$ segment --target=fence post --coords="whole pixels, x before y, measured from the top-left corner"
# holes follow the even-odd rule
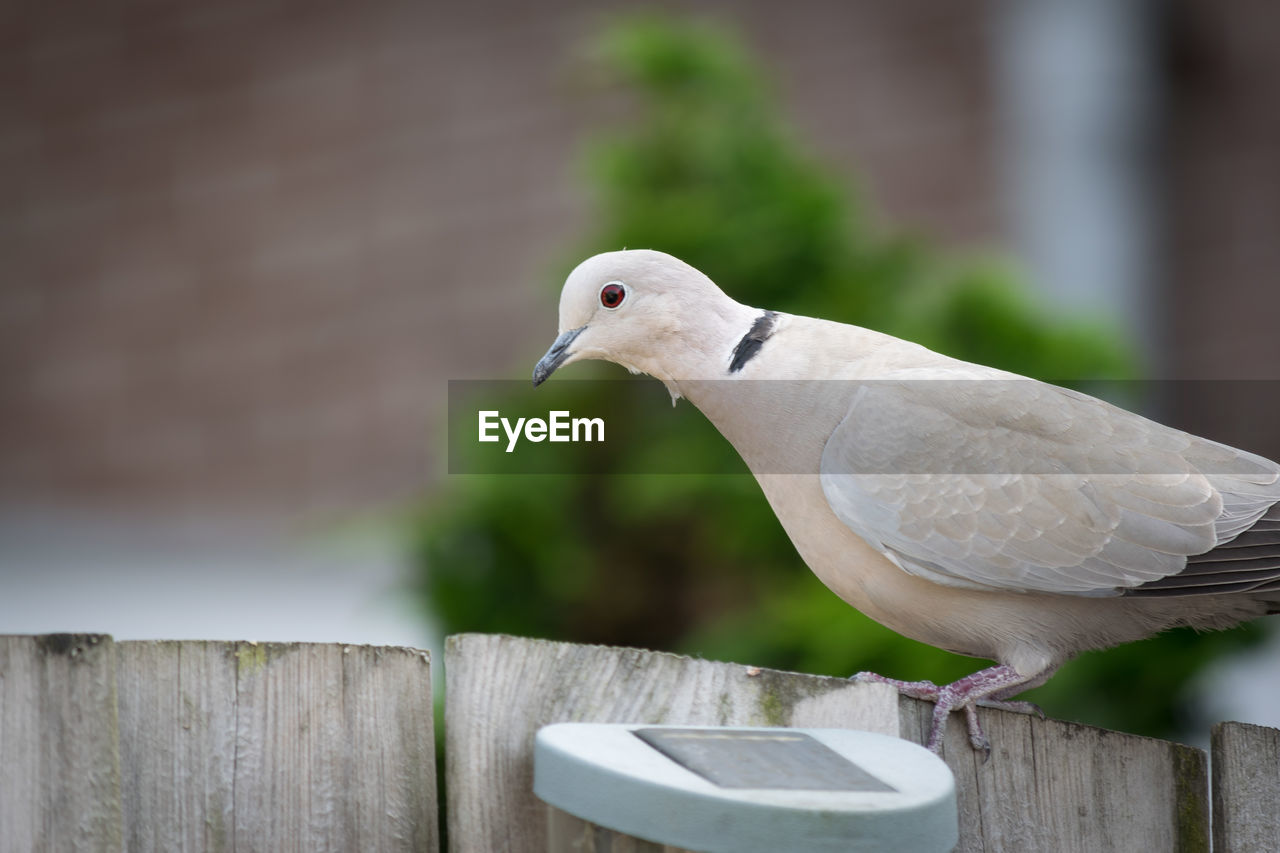
[[[0,637],[0,848],[7,850],[284,850],[436,851],[438,847],[432,698],[427,653],[409,649],[329,644],[268,644],[205,642],[113,642],[109,637],[55,635],[43,637]]]
[[[432,699],[427,653],[409,649],[331,644],[275,644],[164,641],[119,643],[120,721],[128,849],[266,849],[408,851],[436,850],[434,742],[432,731]]]
[[[446,782],[452,851],[531,853],[546,849],[548,808],[532,795],[533,735],[540,726],[553,722],[603,722],[702,725],[849,727],[898,735],[923,743],[932,705],[899,697],[886,685],[854,685],[846,680],[773,671],[640,650],[599,647],[490,635],[459,635],[448,638],[446,649]],[[960,850],[1061,851],[1209,850],[1207,756],[1191,747],[1063,722],[983,709],[984,724],[995,749],[987,763],[969,747],[959,714],[948,729],[943,755],[956,777],[961,826]]]
[[[1216,853],[1245,853],[1249,851],[1280,850],[1280,729],[1225,721],[1213,726],[1211,740],[1213,779],[1213,848]]]
[[[60,634],[40,636],[0,636],[0,799],[0,844],[11,850],[120,851],[122,842],[122,820],[120,804],[120,770],[116,721],[116,686],[113,644],[109,636]]]

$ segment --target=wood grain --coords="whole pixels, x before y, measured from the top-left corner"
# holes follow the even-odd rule
[[[430,672],[425,653],[407,649],[331,645],[174,642],[115,643],[103,636],[0,637],[0,850],[437,850]],[[460,851],[542,851],[548,841],[548,808],[531,794],[533,734],[544,724],[563,721],[860,728],[924,741],[933,706],[897,697],[892,688],[650,652],[481,635],[461,635],[448,641],[447,768],[453,848]],[[1207,757],[1198,749],[1073,724],[982,709],[982,719],[995,748],[989,762],[969,748],[959,715],[950,722],[943,755],[957,778],[962,851],[1208,850]],[[1216,847],[1221,852],[1280,848],[1280,731],[1228,722],[1214,728]],[[569,819],[551,825],[561,838],[576,834],[596,848],[639,851],[655,848]]]
[[[1211,738],[1213,777],[1213,836],[1215,853],[1239,853],[1280,850],[1280,729],[1225,721],[1213,727]]]
[[[546,853],[697,853],[683,848],[660,844],[620,834],[585,821],[553,807],[547,807],[548,831]]]
[[[223,850],[376,851],[434,851],[438,849],[432,694],[427,653],[409,649],[335,645],[192,642],[112,642],[108,637],[58,635],[46,637],[0,637],[0,851],[219,851]]]
[[[417,851],[437,849],[432,699],[427,654],[409,649],[321,644],[143,643],[119,643],[122,751],[129,778],[124,787],[130,850],[207,850],[256,849]]]
[[[836,726],[881,731],[924,743],[933,705],[899,697],[886,685],[852,685],[846,680],[772,671],[638,650],[575,645],[502,636],[462,635],[449,638],[446,649],[446,777],[451,845],[456,851],[541,851],[547,840],[547,809],[531,792],[533,735],[542,724],[567,721],[754,726]],[[943,754],[957,779],[962,851],[1063,851],[1208,850],[1207,760],[1202,750],[1068,723],[984,709],[981,716],[995,748],[987,763],[969,747],[960,714],[950,722]]]
[[[116,721],[115,671],[112,641],[107,636],[58,634],[41,636],[0,636],[0,781],[0,847],[8,851],[120,851],[122,840],[122,820],[120,804],[120,769]]]
[[[544,724],[564,721],[658,723],[746,726],[800,725],[817,727],[846,725],[896,735],[898,697],[886,685],[854,685],[843,679],[803,676],[641,650],[567,644],[494,635],[459,635],[448,638],[445,655],[446,685],[446,786],[451,851],[481,853],[543,851],[547,842],[546,806],[531,794],[533,735]]]
[[[1208,851],[1209,826],[1206,754],[1193,747],[1066,722],[981,708],[979,716],[994,747],[989,761],[970,747],[960,714],[952,715],[942,755],[956,777],[961,829],[959,851],[1130,851],[1139,850]],[[923,744],[933,706],[907,699],[904,703],[904,736]]]
[[[232,794],[235,782],[236,666],[233,643],[163,641],[120,643],[117,649],[118,694],[123,775],[122,784],[127,850],[219,851],[231,849],[235,824]]]

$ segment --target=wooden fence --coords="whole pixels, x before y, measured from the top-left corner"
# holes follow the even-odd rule
[[[92,850],[385,851],[438,850],[430,667],[426,653],[407,649],[333,645],[194,642],[114,642],[106,636],[54,635],[42,637],[0,637],[0,851]],[[889,688],[650,652],[484,635],[450,637],[446,648],[445,755],[450,850],[517,853],[546,850],[549,810],[531,794],[533,733],[543,724],[562,721],[862,728],[924,741],[931,705],[900,698]],[[1208,756],[1200,749],[1051,720],[983,710],[994,753],[986,764],[969,748],[959,718],[948,732],[944,757],[957,777],[962,851],[1200,851],[1266,851],[1280,851],[1280,730],[1225,723],[1213,731],[1213,797],[1209,796]]]
[[[0,637],[0,849],[7,851],[387,851],[436,849],[436,783],[429,662],[425,651],[364,646],[198,642],[116,642],[102,635],[51,635],[38,637]]]

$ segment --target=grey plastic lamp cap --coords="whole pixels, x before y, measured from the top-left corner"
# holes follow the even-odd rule
[[[542,727],[536,735],[534,793],[547,803],[591,823],[649,841],[707,852],[776,853],[780,851],[950,851],[959,841],[954,779],[948,767],[936,756],[914,743],[877,733],[840,729],[743,728],[564,723]]]

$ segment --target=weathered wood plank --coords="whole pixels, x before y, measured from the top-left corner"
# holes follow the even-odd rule
[[[1280,729],[1225,721],[1213,726],[1211,738],[1213,785],[1213,848],[1216,853],[1243,853],[1247,851],[1280,850]]]
[[[432,702],[426,654],[406,649],[320,645],[241,645],[237,648],[237,716],[234,795],[236,847],[245,849],[356,850],[432,850],[436,849],[434,745],[432,739]]]
[[[1207,758],[1203,751],[1189,746],[1070,723],[981,708],[980,717],[994,749],[988,762],[970,747],[961,714],[952,715],[942,755],[956,776],[961,828],[959,851],[1127,851],[1139,850],[1208,851],[1209,841]],[[904,699],[903,736],[920,744],[926,740],[932,705]]]
[[[120,644],[122,752],[128,777],[124,787],[130,850],[306,850],[435,851],[437,847],[432,697],[426,653],[407,649],[339,645],[166,642]]]
[[[446,643],[445,752],[450,847],[456,853],[545,851],[548,831],[545,805],[532,794],[533,735],[540,726],[552,722],[627,722],[754,726],[848,726],[892,734],[898,731],[898,696],[886,685],[852,685],[848,680],[795,675],[641,650],[577,645],[490,635],[451,636]]]
[[[546,808],[531,794],[533,733],[543,724],[566,721],[736,725],[844,726],[896,734],[923,744],[933,705],[899,697],[883,685],[852,685],[846,680],[776,672],[657,653],[481,635],[451,636],[446,647],[446,776],[451,844],[459,851],[534,851],[546,844]],[[995,748],[989,763],[969,747],[960,714],[950,724],[943,754],[956,776],[961,822],[961,850],[1017,851],[1208,850],[1207,778],[1204,752],[1185,746],[983,708],[982,719]]]
[[[234,782],[236,714],[236,649],[232,643],[159,641],[117,643],[117,668],[122,766],[122,794],[127,849],[131,851],[229,851],[234,823],[232,795]]]
[[[695,853],[697,852],[626,836],[589,823],[553,807],[547,807],[548,831],[546,853],[628,853]]]
[[[102,635],[0,636],[0,843],[6,851],[120,851],[122,842],[119,751],[117,741],[114,648],[110,638]]]

